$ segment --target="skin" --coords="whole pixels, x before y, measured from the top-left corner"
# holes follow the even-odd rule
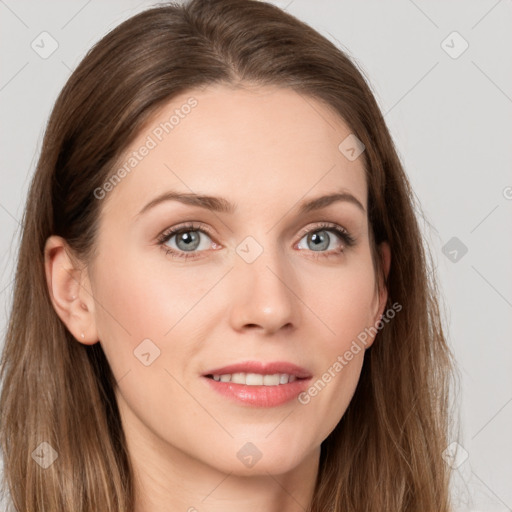
[[[76,263],[64,240],[52,235],[45,248],[47,280],[56,312],[79,343],[92,344],[100,341],[119,385],[116,394],[136,478],[136,512],[245,510],[279,512],[303,512],[312,497],[322,443],[343,416],[359,380],[365,350],[359,352],[306,406],[294,400],[278,407],[260,408],[237,404],[209,389],[200,375],[207,370],[244,360],[289,361],[309,369],[315,381],[347,350],[360,332],[376,323],[384,311],[388,291],[377,292],[368,236],[367,191],[362,157],[350,162],[337,147],[352,132],[342,120],[314,98],[305,98],[290,89],[216,86],[190,91],[172,100],[152,118],[126,153],[139,149],[154,129],[192,96],[199,104],[102,200],[98,258],[83,269]],[[190,221],[211,229],[212,235],[193,232],[202,238],[194,260],[167,255],[156,238],[167,229]],[[174,201],[163,202],[139,217],[137,213],[158,194],[171,189],[223,197],[237,205],[234,213],[215,212]],[[364,207],[364,212],[349,202],[337,202],[320,210],[298,215],[300,202],[343,189],[356,197]],[[318,223],[324,221],[344,228],[357,240],[351,248],[331,230],[329,246],[318,251],[303,231],[319,232]],[[161,353],[148,367],[134,356],[134,350],[148,337]],[[235,250],[250,235],[264,251],[250,264]],[[249,441],[261,452],[261,458],[252,468],[242,464],[236,453]],[[386,243],[380,247],[384,270],[388,274],[391,255]],[[173,237],[164,246],[185,252],[187,246]]]

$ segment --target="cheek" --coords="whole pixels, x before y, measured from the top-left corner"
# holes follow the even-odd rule
[[[169,272],[169,263],[165,264],[165,256],[162,251],[161,258],[163,265],[158,258],[149,258],[140,252],[133,255],[119,254],[117,258],[111,257],[117,263],[110,265],[108,260],[103,262],[97,273],[95,295],[98,299],[97,315],[102,328],[106,331],[112,326],[125,339],[127,335],[135,340],[141,337],[162,337],[185,315],[191,310],[201,294],[202,286],[191,285],[191,273],[178,268],[173,272]]]
[[[187,282],[183,273],[176,272],[171,281],[158,267],[150,267],[124,256],[115,267],[103,266],[97,273],[97,286],[95,292],[97,296],[96,318],[100,342],[118,385],[116,391],[121,414],[125,416],[127,426],[142,425],[160,437],[180,438],[181,432],[189,432],[189,428],[177,419],[176,410],[180,410],[180,417],[190,421],[196,418],[199,426],[206,420],[189,394],[183,392],[183,376],[181,372],[186,372],[190,353],[194,344],[194,337],[189,328],[190,320],[187,314],[200,297],[199,292],[190,293],[190,275]],[[188,290],[188,295],[179,291]]]
[[[360,345],[351,345],[351,339],[340,338],[335,346],[330,347],[325,353],[324,366],[311,382],[309,387],[297,397],[299,402],[306,412],[307,421],[312,421],[315,427],[317,442],[322,442],[334,429],[344,415],[351,401],[358,384],[364,359],[365,348]]]
[[[311,311],[318,319],[318,324],[321,329],[324,342],[325,352],[331,356],[347,349],[353,340],[372,324],[373,309],[375,308],[375,297],[373,274],[371,267],[364,265],[348,265],[337,272],[331,272],[323,276],[317,275],[305,281],[304,288],[304,297],[309,297],[308,301],[304,301]]]
[[[306,285],[311,289],[311,307],[322,321],[318,323],[323,333],[319,338],[315,351],[320,362],[319,372],[299,401],[304,407],[309,408],[311,417],[321,418],[319,438],[324,439],[335,427],[344,414],[352,398],[359,381],[369,332],[368,328],[372,325],[372,310],[375,294],[372,267],[364,264],[345,267],[335,274],[331,273],[328,278],[312,281]]]
[[[181,283],[179,272],[172,280],[172,289],[167,278],[149,265],[144,265],[143,258],[135,259],[125,255],[119,255],[115,265],[110,265],[108,261],[104,261],[96,272],[96,285],[94,291],[96,304],[95,316],[98,332],[98,336],[116,377],[122,376],[136,363],[140,364],[134,353],[144,340],[151,340],[157,348],[151,349],[164,355],[164,343],[171,337],[173,328],[192,306],[193,301],[179,292],[186,289],[186,283]]]
[[[210,296],[204,297],[220,278],[213,271],[206,275],[200,275],[196,272],[177,268],[172,271],[164,255],[154,262],[144,264],[144,258],[118,254],[116,266],[104,264],[97,271],[97,286],[94,293],[98,298],[95,317],[98,327],[99,339],[115,378],[123,381],[121,386],[133,407],[144,406],[138,413],[158,417],[166,414],[157,405],[155,410],[146,410],[153,404],[163,404],[171,398],[182,397],[183,391],[179,384],[190,373],[194,357],[200,349],[212,311],[212,304],[220,304]],[[185,411],[191,404],[186,401],[178,406]],[[148,390],[155,396],[150,400],[147,395]],[[131,387],[131,381],[139,383]]]

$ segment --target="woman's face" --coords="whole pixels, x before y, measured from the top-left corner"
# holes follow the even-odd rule
[[[344,414],[359,380],[365,348],[372,344],[369,336],[364,346],[357,337],[380,319],[386,299],[385,291],[378,297],[370,250],[367,215],[367,189],[362,158],[354,158],[349,145],[350,129],[321,103],[287,89],[269,88],[241,90],[218,85],[180,95],[157,113],[138,136],[119,166],[120,183],[103,187],[96,195],[102,203],[98,256],[89,269],[85,286],[95,299],[87,307],[86,344],[99,339],[118,383],[117,397],[125,430],[132,446],[145,447],[145,453],[203,463],[234,474],[262,474],[288,471],[313,455]],[[336,201],[311,201],[334,194],[347,194]],[[166,236],[170,228],[183,229],[182,233]],[[287,384],[282,374],[294,375],[296,380]]]

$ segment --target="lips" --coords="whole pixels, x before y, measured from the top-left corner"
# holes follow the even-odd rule
[[[306,379],[312,377],[311,373],[304,368],[289,362],[280,361],[272,362],[246,361],[212,369],[202,374],[204,377],[213,377],[213,375],[220,375],[240,373],[251,373],[264,375],[283,374],[293,375],[298,379]]]
[[[209,370],[202,375],[202,380],[212,390],[224,397],[241,405],[253,407],[274,407],[286,404],[295,398],[307,388],[312,376],[309,371],[304,368],[288,362],[271,362],[267,363],[255,361],[247,361]],[[265,376],[263,385],[258,385],[255,379],[260,379]],[[237,382],[229,382],[233,376]],[[279,377],[279,382],[276,382],[276,377]]]

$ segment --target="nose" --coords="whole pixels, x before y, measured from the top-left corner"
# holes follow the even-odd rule
[[[283,256],[274,251],[266,250],[254,261],[250,264],[242,258],[237,256],[235,267],[231,273],[231,285],[229,301],[230,305],[230,323],[235,330],[240,331],[251,329],[258,330],[265,334],[275,333],[281,329],[286,329],[290,330],[297,327],[299,322],[299,300],[296,290],[298,286],[294,277],[292,269],[283,262]]]

